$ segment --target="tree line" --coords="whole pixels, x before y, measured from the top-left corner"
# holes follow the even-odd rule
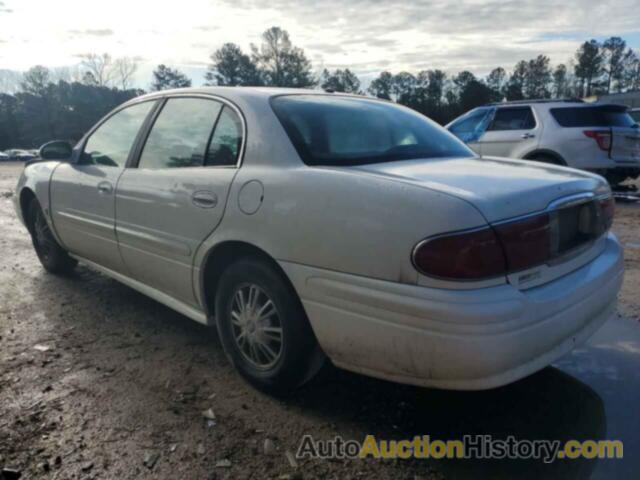
[[[567,63],[552,66],[549,57],[543,55],[517,62],[510,71],[498,66],[483,78],[465,70],[452,76],[439,69],[424,70],[416,73],[382,71],[364,90],[361,80],[348,68],[323,71],[316,75],[303,49],[293,44],[287,31],[273,26],[264,32],[258,45],[251,44],[249,53],[234,43],[226,43],[211,54],[211,62],[204,76],[204,85],[241,86],[268,86],[302,88],[318,88],[328,91],[368,95],[397,102],[410,107],[443,124],[476,106],[493,102],[539,98],[581,97],[606,93],[640,90],[640,53],[628,47],[625,40],[619,37],[612,37],[602,42],[595,40],[584,41]],[[133,88],[132,80],[138,68],[138,59],[128,57],[114,58],[107,54],[86,54],[75,69],[48,69],[42,66],[33,67],[18,78],[14,72],[0,72],[0,150],[13,147],[31,148],[54,138],[77,140],[102,116],[119,104],[144,93],[143,89]],[[183,72],[165,65],[158,65],[154,71],[149,89],[153,91],[191,86],[192,82]]]

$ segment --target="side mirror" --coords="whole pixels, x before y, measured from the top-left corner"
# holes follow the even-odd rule
[[[54,160],[67,161],[71,158],[73,150],[72,146],[69,142],[63,141],[51,141],[41,146],[39,150],[39,157],[45,160]]]

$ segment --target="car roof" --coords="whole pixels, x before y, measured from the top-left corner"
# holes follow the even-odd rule
[[[165,90],[150,93],[134,98],[130,102],[137,102],[137,101],[176,95],[216,95],[231,101],[242,100],[246,101],[259,98],[266,99],[277,96],[282,95],[302,94],[307,95],[330,95],[333,93],[320,90],[290,88],[268,87],[217,86],[203,86],[201,87],[194,87]],[[344,93],[338,93],[338,95],[351,96],[361,98],[363,96]]]

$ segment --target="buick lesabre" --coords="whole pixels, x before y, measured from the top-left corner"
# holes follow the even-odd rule
[[[16,209],[31,235],[35,251],[47,272],[68,274],[78,261],[120,281],[195,320],[216,327],[227,356],[240,373],[259,389],[288,392],[311,378],[326,361],[355,372],[404,383],[454,389],[487,389],[512,382],[543,368],[587,339],[614,311],[623,275],[622,250],[611,230],[614,207],[610,189],[602,177],[568,168],[507,159],[480,158],[445,129],[414,111],[387,101],[339,94],[296,90],[214,87],[160,92],[136,98],[107,115],[75,147],[57,140],[42,147],[39,159],[25,167],[17,188]]]

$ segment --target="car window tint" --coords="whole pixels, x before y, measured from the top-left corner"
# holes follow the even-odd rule
[[[460,156],[467,157],[475,155],[465,145],[447,131],[417,112],[383,101],[335,95],[301,95],[281,95],[272,99],[272,107],[293,145],[304,162],[310,165],[338,165],[347,166],[415,159],[439,158]]]
[[[198,98],[171,98],[166,103],[156,120],[146,141],[139,163],[139,168],[157,169],[202,166],[208,141],[222,105],[216,101]]]
[[[521,108],[501,108],[496,111],[494,118],[489,130],[493,131],[516,130],[525,130],[535,128],[535,120],[532,112],[529,107],[523,107]]]
[[[636,123],[626,110],[626,107],[611,105],[609,106],[581,107],[555,108],[550,110],[552,115],[561,126],[569,128],[576,127],[611,127],[615,126],[622,127],[630,127]]]
[[[240,119],[236,113],[230,108],[225,106],[222,111],[214,132],[207,154],[205,165],[210,166],[231,166],[236,164],[242,143],[242,127]]]
[[[85,145],[79,164],[91,164],[103,166],[123,167],[126,163],[130,150],[141,126],[155,103],[150,101],[128,107],[115,114],[105,121],[89,138]]]

